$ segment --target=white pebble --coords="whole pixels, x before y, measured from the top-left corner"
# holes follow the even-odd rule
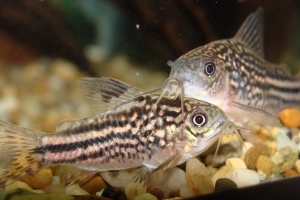
[[[236,183],[238,187],[242,187],[247,186],[258,184],[260,182],[260,178],[257,172],[252,170],[247,169],[243,169],[237,168],[238,169],[234,169],[229,175],[228,173],[228,178],[229,178]]]
[[[129,182],[131,178],[131,173],[137,169],[137,168],[133,169],[129,169],[116,171],[110,172],[112,171],[107,171],[101,172],[99,173],[104,180],[110,185],[116,188],[122,189],[124,190],[126,186]]]
[[[185,172],[181,169],[177,167],[172,168],[168,169],[167,169],[161,178],[161,180],[159,184],[158,183],[157,188],[163,188],[168,190],[172,192],[175,191],[179,191],[182,186],[188,186],[188,183]]]

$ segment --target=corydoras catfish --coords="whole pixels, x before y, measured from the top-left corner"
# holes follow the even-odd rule
[[[169,61],[168,63],[171,67],[170,78],[178,80],[182,84],[184,95],[206,101],[214,104],[221,108],[236,125],[251,128],[253,124],[264,125],[280,126],[277,115],[280,110],[289,106],[300,105],[300,78],[291,76],[290,72],[286,66],[282,64],[277,65],[269,62],[264,59],[263,39],[263,9],[259,7],[256,12],[249,15],[236,34],[233,38],[215,41],[190,51],[173,62]]]
[[[190,158],[198,155],[208,148],[223,134],[237,133],[236,128],[221,109],[209,103],[191,98],[185,98],[183,103],[180,98],[173,98],[163,97],[157,102],[158,95],[150,92],[145,93],[138,89],[114,79],[108,78],[84,78],[79,81],[79,86],[86,96],[93,110],[96,115],[78,120],[66,120],[58,124],[58,131],[54,134],[47,134],[17,126],[4,121],[0,121],[0,151],[1,155],[0,172],[0,187],[5,186],[45,166],[60,165],[69,165],[75,168],[65,172],[68,178],[65,183],[70,184],[85,180],[100,171],[117,170],[138,167],[142,167],[136,175],[135,180],[144,180],[151,170],[159,168],[164,170],[170,166],[180,164]],[[181,111],[183,105],[184,112]]]

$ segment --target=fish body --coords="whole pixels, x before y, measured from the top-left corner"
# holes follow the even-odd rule
[[[273,118],[270,115],[276,116],[281,109],[291,106],[300,105],[300,78],[291,76],[287,67],[283,64],[277,65],[269,62],[264,59],[263,46],[263,11],[260,7],[256,12],[251,14],[246,20],[239,30],[234,38],[221,40],[213,42],[195,49],[180,57],[174,62],[169,62],[171,68],[170,78],[176,79],[182,82],[184,90],[184,95],[210,102],[220,107],[237,125],[249,127],[255,123],[267,122],[263,118]],[[269,125],[274,125],[276,120],[271,119]]]
[[[164,97],[156,104],[158,96],[150,93],[143,94],[136,89],[115,80],[99,79],[83,79],[81,86],[87,89],[91,99],[98,99],[108,105],[115,101],[115,108],[93,116],[81,119],[61,122],[59,129],[55,134],[46,134],[16,126],[0,120],[0,150],[4,162],[0,163],[0,174],[1,180],[0,185],[6,185],[26,174],[31,173],[44,166],[49,166],[58,164],[69,165],[88,171],[88,176],[99,171],[116,170],[145,166],[150,169],[157,168],[172,156],[179,153],[181,157],[176,164],[180,164],[190,158],[200,154],[216,141],[223,134],[233,133],[233,125],[219,108],[206,102],[189,98],[185,98],[183,103],[184,113],[181,109],[181,98],[175,99]],[[138,95],[129,100],[134,93]],[[116,101],[119,97],[125,101]],[[103,106],[101,110],[110,108]],[[131,93],[127,94],[127,90],[131,90]]]

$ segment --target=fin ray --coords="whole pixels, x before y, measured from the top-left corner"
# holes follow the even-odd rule
[[[120,81],[116,79],[106,77],[98,78],[87,77],[79,79],[78,83],[79,87],[85,96],[87,101],[90,105],[91,110],[96,114],[102,113],[115,108],[119,104],[127,101],[145,92],[130,85]]]
[[[263,8],[259,7],[256,12],[250,14],[244,22],[236,34],[234,38],[238,41],[243,43],[250,49],[259,56],[263,57],[264,59],[264,47],[263,27],[264,29],[263,22],[264,19],[263,14]]]

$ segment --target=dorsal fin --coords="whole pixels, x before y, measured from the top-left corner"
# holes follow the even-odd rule
[[[82,78],[78,81],[78,85],[82,92],[84,93],[88,103],[90,104],[90,107],[94,114],[99,114],[115,108],[118,105],[123,102],[125,102],[145,92],[130,85],[120,81],[116,79],[106,77],[98,78],[84,77],[86,78]]]
[[[263,8],[259,7],[256,12],[250,14],[244,22],[236,34],[234,38],[235,39],[240,42],[244,43],[245,45],[259,56],[263,58],[264,58],[264,51],[263,44],[264,40],[263,35],[263,27],[264,29],[263,22],[264,19],[263,14]]]
[[[75,120],[63,120],[59,122],[58,122],[56,126],[56,131],[58,131],[56,132],[61,131],[67,128],[74,123]]]

